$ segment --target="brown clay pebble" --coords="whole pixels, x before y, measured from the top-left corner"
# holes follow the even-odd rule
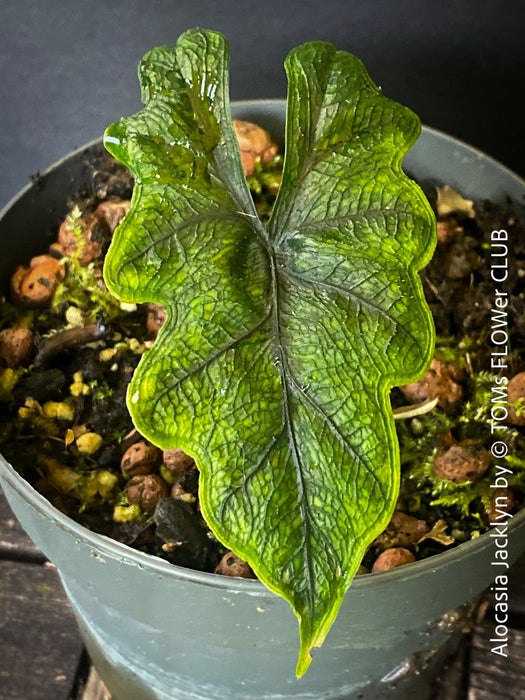
[[[103,240],[94,235],[94,227],[101,222],[93,214],[89,214],[76,220],[76,227],[80,228],[81,234],[83,241],[82,251],[80,257],[80,262],[83,266],[87,266],[91,261],[99,257],[102,251],[104,242]],[[71,257],[77,251],[77,239],[69,216],[62,223],[59,229],[58,236],[58,245],[53,246],[55,250],[61,250],[64,256]]]
[[[215,569],[215,573],[225,576],[248,578],[254,578],[254,575],[249,565],[243,560],[231,551],[228,551],[223,557]]]
[[[373,544],[378,549],[387,549],[395,546],[404,547],[416,543],[430,531],[430,529],[426,522],[409,515],[401,511],[395,511],[387,527],[376,539]]]
[[[269,133],[260,127],[252,123],[239,120],[232,120],[239,145],[244,174],[248,177],[253,174],[256,161],[267,162],[273,158],[277,152],[277,147],[272,141]]]
[[[413,553],[405,548],[400,547],[396,548],[387,549],[378,556],[373,565],[372,569],[372,573],[375,573],[389,570],[415,561],[416,559]]]
[[[156,463],[160,456],[160,450],[156,447],[147,443],[146,441],[140,440],[129,447],[125,452],[121,460],[121,469],[124,475],[131,477],[138,475],[150,474],[154,469]]]
[[[32,306],[39,306],[44,305],[50,301],[58,283],[64,277],[64,268],[57,259],[47,255],[42,255],[32,259],[29,267],[20,266],[16,270],[11,281],[12,294],[15,301]]]
[[[11,295],[14,301],[18,303],[22,303],[22,298],[21,289],[22,283],[29,272],[29,267],[23,266],[18,266],[15,270],[11,278]]]
[[[94,216],[100,221],[104,221],[112,234],[116,228],[121,222],[130,209],[131,204],[131,200],[120,200],[118,201],[106,201],[99,204],[94,213]]]
[[[463,374],[461,369],[452,364],[433,359],[430,368],[420,381],[399,387],[406,399],[411,403],[418,403],[437,398],[439,407],[444,407],[448,404],[456,402],[462,396],[462,388],[459,383],[463,378]]]
[[[173,473],[178,473],[195,466],[194,459],[180,449],[177,448],[163,451],[163,460],[164,464],[169,471]]]
[[[147,303],[147,318],[146,325],[149,336],[155,338],[166,319],[166,313],[163,306],[153,303]]]
[[[507,400],[509,405],[507,418],[508,422],[516,426],[525,426],[525,372],[520,372],[513,377],[508,384],[507,395]],[[518,416],[515,409],[512,405],[521,399],[522,401],[522,405],[523,413]]]
[[[6,328],[0,332],[0,361],[3,361],[8,368],[17,368],[28,364],[31,358],[33,347],[33,338],[32,333],[29,329],[20,327]]]
[[[131,478],[127,487],[127,496],[130,503],[138,505],[145,512],[153,512],[160,500],[168,495],[168,488],[165,482],[160,476],[153,474],[141,474]]]
[[[488,469],[490,462],[490,455],[481,444],[474,440],[465,440],[448,448],[437,455],[432,466],[434,473],[441,478],[458,483],[475,480],[481,477]]]

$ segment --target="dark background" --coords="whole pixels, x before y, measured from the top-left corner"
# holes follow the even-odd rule
[[[359,56],[386,95],[412,107],[425,123],[445,131],[485,151],[525,176],[524,119],[524,3],[520,0],[461,0],[441,4],[435,0],[299,1],[168,0],[62,1],[0,0],[0,207],[27,182],[29,173],[43,169],[75,147],[100,135],[109,123],[140,108],[136,67],[143,54],[155,45],[174,43],[181,32],[193,26],[218,29],[231,41],[231,98],[284,97],[287,91],[282,61],[293,46],[312,39],[324,39]]]

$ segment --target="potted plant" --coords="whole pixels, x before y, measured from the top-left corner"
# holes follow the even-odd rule
[[[196,30],[181,37],[175,50],[155,49],[140,66],[145,111],[110,128],[104,143],[132,169],[136,183],[131,212],[116,234],[106,264],[107,285],[126,302],[155,301],[171,309],[160,337],[133,381],[129,399],[139,431],[165,448],[182,447],[195,456],[205,476],[200,505],[220,539],[244,556],[269,586],[291,601],[303,620],[299,676],[307,669],[310,647],[320,644],[341,603],[339,616],[307,675],[297,682],[294,672],[298,631],[286,603],[259,582],[223,578],[170,565],[83,528],[51,506],[5,462],[2,467],[3,485],[14,510],[39,547],[57,564],[89,651],[103,679],[117,697],[346,697],[376,691],[384,677],[415,651],[436,648],[448,634],[437,618],[484,589],[492,579],[493,540],[487,534],[430,559],[380,574],[358,577],[342,598],[369,542],[385,528],[396,502],[396,448],[386,394],[392,383],[406,384],[421,377],[433,353],[432,333],[416,272],[432,254],[433,225],[430,209],[418,189],[401,173],[400,159],[417,135],[418,123],[409,111],[382,98],[354,58],[319,42],[299,47],[288,60],[291,83],[287,141],[297,146],[286,155],[284,181],[270,237],[257,221],[232,140],[224,74],[227,52],[221,35]],[[281,423],[294,424],[308,463],[297,467],[299,443],[294,431],[286,430],[288,455],[275,460],[273,476],[293,487],[281,466],[295,462],[295,494],[316,487],[320,454],[329,466],[347,464],[336,448],[346,440],[325,408],[317,433],[310,428],[317,419],[285,397],[284,383],[313,407],[316,387],[339,388],[327,401],[341,403],[361,432],[363,453],[346,461],[351,466],[375,449],[381,479],[376,496],[368,463],[361,468],[356,496],[348,477],[329,469],[331,498],[347,490],[343,502],[354,512],[371,510],[360,535],[339,544],[344,554],[336,561],[314,545],[326,536],[328,514],[337,528],[340,508],[326,507],[320,490],[307,505],[321,514],[308,524],[318,530],[305,536],[304,502],[271,515],[262,529],[257,519],[279,491],[261,468],[284,434]],[[404,164],[420,179],[445,182],[476,198],[523,195],[523,183],[488,158],[472,177],[477,152],[427,129]],[[21,259],[18,233],[37,217],[43,228],[57,224],[57,211],[87,180],[86,156],[96,147],[90,145],[43,175],[41,190],[28,189],[6,209],[1,222],[13,246],[8,264]],[[358,231],[352,245],[374,270],[345,290],[344,261],[324,248],[337,242],[340,210]],[[304,580],[290,581],[295,557],[282,564],[283,539],[293,550],[297,527],[285,527],[278,542],[271,539],[286,517],[296,521],[298,512],[304,537],[299,569],[321,582],[316,596]],[[374,307],[389,284],[396,313],[403,317],[404,343],[371,321],[361,309]],[[342,318],[322,305],[334,291],[353,298],[355,322],[370,345],[348,343]],[[237,104],[237,115],[276,130],[284,121],[284,103]],[[345,377],[319,379],[327,367],[336,367],[344,354],[352,356],[354,375],[370,364],[358,383],[368,400],[362,404]],[[347,181],[348,142],[344,134],[356,129],[367,167],[352,184]],[[511,520],[507,554],[509,562],[521,552],[525,520],[522,513]],[[273,294],[283,267],[288,267],[286,285],[303,278],[301,290],[283,300],[284,311]],[[198,288],[197,302],[174,307],[172,287],[162,267],[170,259],[169,276],[178,276],[180,296]],[[187,378],[199,378],[199,405],[182,392],[175,403],[165,398]],[[365,216],[351,205],[362,200],[379,208],[380,226],[356,226]],[[189,239],[172,240],[162,228],[171,217],[170,227],[191,230]],[[274,357],[269,363],[263,330],[273,322]],[[333,439],[306,452],[328,425]],[[236,357],[233,349],[249,337],[259,342]],[[150,238],[139,259],[134,253],[140,233]],[[377,372],[393,344],[393,367]],[[398,290],[409,279],[412,307]],[[250,480],[257,486],[243,502],[239,496]],[[314,239],[329,219],[329,240]],[[379,313],[387,326],[393,322],[390,306]],[[285,366],[291,362],[304,376],[298,381]],[[398,277],[384,278],[385,258]],[[306,198],[297,192],[313,172]],[[266,558],[263,562],[254,541],[264,541]],[[230,409],[223,418],[216,408],[227,401]],[[357,100],[363,111],[339,107]],[[221,477],[228,463],[232,467],[227,485]],[[197,233],[207,241],[206,247],[192,242]],[[327,342],[329,329],[337,331],[332,344]],[[275,337],[275,324],[289,337]],[[215,206],[212,228],[206,212]],[[325,92],[315,93],[314,85],[325,84]],[[220,468],[211,490],[213,467]],[[405,258],[402,276],[395,265]],[[201,448],[191,431],[197,426]],[[313,267],[322,277],[307,277]],[[404,355],[409,337],[411,359]],[[323,190],[326,178],[336,185]],[[346,303],[343,318],[352,316]],[[286,325],[275,315],[287,315]]]

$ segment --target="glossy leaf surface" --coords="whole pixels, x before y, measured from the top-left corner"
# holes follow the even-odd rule
[[[139,69],[145,110],[108,128],[105,146],[131,170],[136,180],[131,211],[116,232],[104,268],[109,289],[125,302],[155,302],[166,307],[168,317],[152,349],[145,354],[131,382],[128,403],[136,426],[148,438],[165,449],[179,447],[194,456],[201,472],[200,500],[203,513],[217,538],[251,564],[261,581],[289,601],[300,620],[301,647],[297,671],[301,676],[310,663],[310,648],[321,645],[368,545],[387,525],[399,490],[399,455],[389,398],[390,387],[419,379],[431,359],[434,331],[417,272],[431,257],[436,232],[432,212],[418,187],[401,172],[400,160],[419,135],[420,123],[411,111],[383,97],[357,58],[320,41],[300,46],[286,60],[289,85],[286,152],[282,187],[267,228],[258,220],[242,171],[227,95],[228,48],[223,35],[194,29],[181,36],[175,48],[161,47],[147,54]]]

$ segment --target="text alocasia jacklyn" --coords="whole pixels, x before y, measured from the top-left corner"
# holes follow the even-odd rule
[[[491,527],[491,536],[495,546],[492,564],[498,572],[491,588],[494,600],[494,617],[495,625],[493,635],[490,640],[492,653],[507,657],[509,633],[508,627],[509,615],[509,578],[508,523],[512,516],[509,512],[509,477],[512,473],[507,457],[509,449],[506,438],[508,410],[507,388],[509,380],[508,369],[509,342],[507,309],[509,304],[509,294],[503,287],[509,275],[509,244],[507,229],[493,230],[491,236],[491,278],[494,284],[491,317],[491,365],[494,375],[491,391],[491,404],[490,408],[492,437],[491,452],[496,462],[494,475],[490,487],[494,490]]]

